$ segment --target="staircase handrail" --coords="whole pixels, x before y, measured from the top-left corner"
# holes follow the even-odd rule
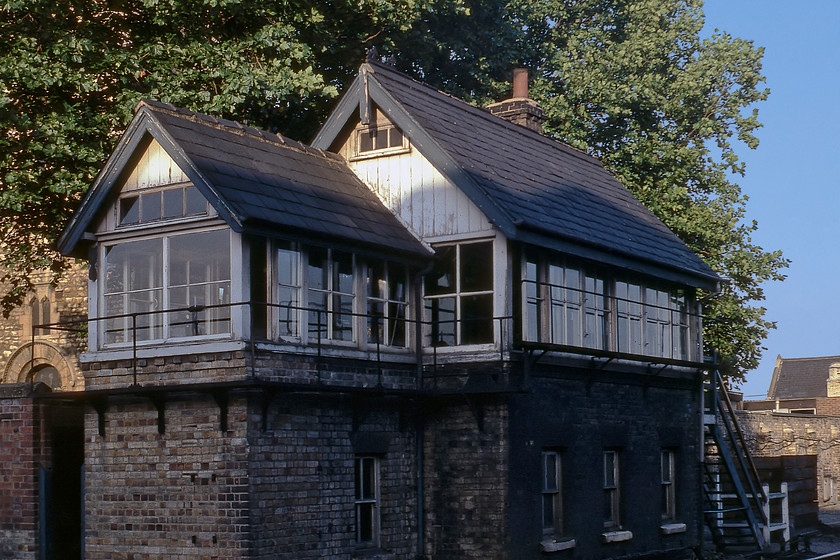
[[[720,411],[729,439],[738,450],[737,456],[740,466],[746,477],[752,496],[759,497],[760,503],[756,504],[764,525],[770,522],[764,516],[763,503],[768,499],[760,482],[760,476],[747,446],[746,439],[735,414],[732,403],[720,372],[714,371],[716,389],[715,394],[716,399],[725,404],[728,415]]]

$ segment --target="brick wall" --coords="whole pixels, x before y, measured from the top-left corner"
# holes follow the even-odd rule
[[[426,524],[425,555],[436,560],[475,559],[491,558],[501,560],[508,558],[507,515],[509,437],[507,425],[507,405],[503,402],[487,398],[473,401],[473,405],[449,402],[447,407],[439,405],[427,410],[424,465]]]
[[[743,429],[751,452],[758,457],[783,457],[813,455],[817,457],[816,472],[816,480],[809,482],[816,490],[816,498],[820,507],[831,508],[840,507],[840,498],[838,490],[840,486],[840,416],[822,416],[768,412],[747,412],[737,411],[737,418]]]
[[[128,402],[110,401],[105,414],[105,436],[99,435],[97,414],[91,411],[85,416],[85,546],[87,560],[114,560],[146,558],[164,558],[171,560],[222,558],[227,559],[248,558],[249,520],[247,404],[244,398],[232,399],[228,406],[228,432],[220,432],[219,408],[211,397],[195,395],[188,398],[166,401],[164,434],[158,432],[157,410],[147,401]]]
[[[29,384],[0,386],[0,557],[18,560],[33,560],[37,559],[38,531],[38,466],[45,460],[39,408],[28,396]]]

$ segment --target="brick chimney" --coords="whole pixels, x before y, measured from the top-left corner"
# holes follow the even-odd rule
[[[535,101],[528,97],[528,70],[523,68],[518,68],[513,71],[513,93],[512,98],[489,105],[487,109],[493,114],[508,121],[525,127],[540,133],[542,132],[542,125],[546,118],[544,112]]]

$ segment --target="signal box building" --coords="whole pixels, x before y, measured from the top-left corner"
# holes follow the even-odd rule
[[[59,243],[61,251],[89,261],[88,351],[82,356],[85,391],[56,391],[40,398],[56,406],[84,406],[81,546],[86,559],[187,558],[266,559],[502,559],[668,557],[699,546],[702,537],[701,450],[702,341],[697,290],[715,291],[718,276],[591,157],[539,134],[541,110],[521,92],[489,109],[476,108],[375,62],[367,62],[310,147],[254,128],[151,101],[144,101]]]

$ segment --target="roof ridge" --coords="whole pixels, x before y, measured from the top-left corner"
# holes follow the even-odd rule
[[[280,133],[275,133],[231,120],[217,117],[194,111],[168,103],[143,98],[136,107],[135,113],[145,106],[152,110],[164,112],[173,116],[215,128],[230,133],[242,136],[246,136],[291,150],[323,157],[327,159],[335,159],[332,154],[322,149],[309,146],[304,143],[285,136]]]
[[[433,91],[444,97],[462,104],[477,115],[505,127],[509,130],[516,132],[537,141],[559,147],[570,152],[570,154],[584,161],[595,162],[603,168],[604,164],[599,158],[585,151],[575,147],[563,141],[511,122],[492,113],[485,107],[480,107],[448,93],[399,71],[394,67],[378,61],[369,61],[364,63],[378,68],[396,76],[400,79],[407,80]]]

